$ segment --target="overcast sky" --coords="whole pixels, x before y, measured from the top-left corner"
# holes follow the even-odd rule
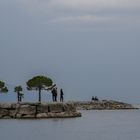
[[[12,88],[17,85],[24,85],[26,81],[36,75],[46,75],[53,79],[53,80],[58,86],[63,88],[66,100],[90,100],[91,96],[95,95],[102,99],[112,99],[135,103],[140,103],[140,0],[11,0],[0,0],[0,79],[6,82],[11,90],[8,96],[0,95],[0,100],[13,100],[12,96],[13,92]]]

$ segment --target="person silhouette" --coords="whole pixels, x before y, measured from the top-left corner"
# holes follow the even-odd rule
[[[54,103],[55,100],[55,88],[54,88],[51,90],[52,94],[52,99]]]
[[[63,102],[64,99],[63,94],[64,96],[63,89],[60,89],[60,102]]]
[[[94,101],[95,99],[93,95],[91,100]]]
[[[57,88],[58,87],[54,88],[54,101],[57,102]]]

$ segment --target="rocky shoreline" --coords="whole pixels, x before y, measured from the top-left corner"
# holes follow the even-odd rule
[[[75,105],[72,103],[38,103],[9,103],[11,104],[5,103],[0,103],[0,119],[29,119],[34,118],[32,119],[47,118],[64,118],[77,117],[81,117],[81,113],[77,112],[76,109]]]
[[[103,100],[99,101],[83,101],[83,102],[81,101],[77,102],[73,102],[75,105],[78,111],[79,110],[120,110],[135,109],[140,109],[138,108],[133,106],[133,105],[126,103],[117,101],[109,100]]]
[[[31,119],[50,118],[66,118],[77,117],[81,117],[81,113],[76,111],[79,110],[121,110],[136,109],[140,109],[133,105],[121,102],[109,100],[103,100],[101,101],[81,101],[73,102],[75,101],[63,103],[0,103],[0,119]]]

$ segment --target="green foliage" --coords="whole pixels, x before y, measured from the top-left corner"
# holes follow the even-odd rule
[[[53,82],[51,79],[45,76],[38,76],[34,77],[31,79],[26,83],[27,85],[27,90],[37,90],[39,93],[39,100],[37,101],[41,102],[41,92],[42,90],[46,90],[46,87],[48,87],[52,86]]]
[[[1,92],[6,93],[8,92],[8,88],[6,87],[4,87],[1,91]]]
[[[5,85],[5,83],[1,81],[0,82],[0,89],[4,87]]]
[[[40,90],[41,89],[42,90],[46,88],[47,87],[52,86],[53,81],[49,78],[44,76],[38,76],[34,77],[31,79],[26,83],[27,85],[27,89],[30,90]]]
[[[22,87],[23,86],[17,86],[14,88],[14,92],[21,92],[23,90]]]
[[[8,88],[6,87],[4,82],[2,81],[0,81],[0,92],[3,93],[7,93],[8,92]]]

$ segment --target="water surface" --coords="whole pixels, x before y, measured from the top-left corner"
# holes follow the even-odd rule
[[[117,111],[82,111],[83,117],[79,118],[61,119],[52,119],[32,120],[0,120],[0,139],[3,140],[140,140],[140,110],[121,110]]]

